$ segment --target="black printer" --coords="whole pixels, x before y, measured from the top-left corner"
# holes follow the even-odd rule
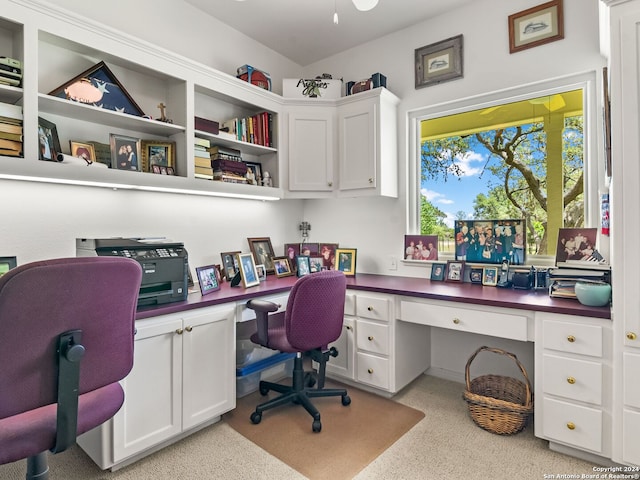
[[[183,243],[168,241],[164,239],[124,238],[88,239],[76,239],[76,253],[77,257],[86,256],[117,256],[131,258],[139,262],[143,273],[137,306],[154,305],[186,300],[188,291],[187,285],[188,279],[188,255]]]

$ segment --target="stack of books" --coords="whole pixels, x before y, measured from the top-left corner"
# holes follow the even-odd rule
[[[195,177],[211,180],[213,179],[213,170],[211,167],[210,155],[208,149],[210,146],[210,140],[196,137],[194,143]]]
[[[248,183],[246,178],[247,170],[246,164],[242,161],[241,151],[233,148],[215,145],[208,149],[210,156],[213,175],[213,180],[218,181],[222,181],[232,183]]]
[[[23,118],[22,107],[15,105],[4,103],[0,103],[0,155],[18,157],[23,155]]]
[[[576,299],[575,288],[575,284],[580,281],[594,281],[610,283],[610,267],[607,265],[599,265],[594,268],[588,268],[587,265],[580,264],[572,268],[564,265],[556,268],[549,269],[547,282],[549,289],[549,294],[551,297]]]
[[[264,111],[255,115],[242,118],[233,118],[222,123],[220,131],[233,135],[233,138],[237,140],[269,147],[273,147],[273,129],[272,131],[273,115],[269,112]]]

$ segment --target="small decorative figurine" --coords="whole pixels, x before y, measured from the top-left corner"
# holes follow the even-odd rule
[[[268,171],[265,171],[263,174],[263,186],[268,187],[272,187],[273,185],[272,179]]]

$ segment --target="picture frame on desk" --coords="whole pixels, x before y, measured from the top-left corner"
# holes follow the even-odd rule
[[[318,255],[320,247],[319,248],[319,243],[305,243],[307,242],[300,244],[300,254],[303,255],[311,256]]]
[[[293,275],[293,270],[288,256],[282,256],[280,257],[274,257],[273,260],[275,274],[277,278],[280,278]]]
[[[85,160],[89,164],[96,161],[96,155],[95,148],[92,144],[82,143],[74,141],[70,141],[71,156],[81,158]]]
[[[166,142],[146,140],[141,140],[141,155],[142,161],[141,168],[143,172],[159,173],[163,175],[162,168],[153,168],[154,166],[161,167],[165,167],[164,174],[169,174],[167,168],[168,167],[175,171],[175,160],[176,142]]]
[[[110,143],[112,163],[112,168],[121,170],[134,171],[141,171],[140,146],[140,139],[116,134],[110,134]]]
[[[296,269],[298,277],[302,277],[311,273],[309,256],[301,255],[296,257],[296,261],[297,269]]]
[[[480,286],[483,282],[483,268],[471,268],[470,273],[470,282],[473,284],[480,284]]]
[[[294,274],[297,270],[296,257],[300,254],[300,243],[284,243],[284,256],[288,257],[290,265]]]
[[[248,288],[254,286],[259,285],[260,281],[254,258],[252,253],[240,253],[236,255],[237,257],[238,263],[240,267],[240,273],[242,284],[244,288]]]
[[[226,280],[230,282],[233,278],[239,271],[239,266],[237,258],[237,255],[241,253],[240,251],[231,251],[227,252],[221,252],[222,268]]]
[[[454,282],[461,283],[464,279],[464,275],[465,261],[455,260],[449,260],[447,263],[446,282]]]
[[[335,263],[335,269],[343,272],[347,276],[355,276],[356,272],[357,249],[353,248],[336,248]]]
[[[38,117],[39,156],[39,160],[53,161],[57,161],[57,155],[62,152],[56,125],[53,123],[41,117]]]
[[[263,264],[260,264],[256,265],[256,268],[260,282],[266,281],[266,272],[265,267]]]
[[[432,263],[431,268],[430,281],[443,281],[445,276],[447,264],[443,263]]]
[[[254,185],[261,186],[263,177],[262,172],[262,168],[261,163],[255,162],[244,161],[245,165],[249,171],[250,169],[253,176],[253,181],[255,181]]]
[[[323,257],[319,256],[310,256],[309,259],[310,265],[310,269],[311,273],[316,273],[321,271],[324,269],[326,270],[327,268],[323,266]]]
[[[265,266],[267,274],[274,274],[273,257],[275,256],[270,237],[251,237],[247,238],[250,250],[257,262]]]
[[[498,279],[498,273],[499,267],[495,266],[488,266],[483,268],[482,285],[487,286],[496,286]]]
[[[219,272],[215,265],[209,265],[205,266],[196,268],[196,272],[198,280],[201,293],[202,296],[209,294],[220,289],[220,283]]]

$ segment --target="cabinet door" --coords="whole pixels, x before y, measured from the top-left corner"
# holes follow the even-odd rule
[[[184,318],[183,349],[183,431],[226,412],[235,407],[235,329],[235,310],[233,306],[205,308],[195,314]]]
[[[124,405],[114,418],[113,428],[114,442],[114,462],[117,462],[181,433],[182,363],[182,321],[179,315],[167,316],[166,320],[151,319],[136,322],[137,330],[134,347],[134,365],[132,371],[122,382],[125,393]]]
[[[338,115],[339,119],[339,153],[340,175],[340,191],[344,191],[364,189],[375,189],[377,185],[377,154],[376,141],[378,134],[376,126],[376,105],[371,101],[348,104],[340,107]]]
[[[338,351],[338,356],[330,359],[327,365],[327,373],[329,373],[352,379],[354,378],[355,348],[355,320],[350,317],[345,317],[343,325],[343,330],[341,335],[331,346],[335,347]]]
[[[289,117],[289,191],[332,191],[334,183],[333,175],[334,155],[334,129],[333,110],[314,109],[309,112],[290,112]]]

